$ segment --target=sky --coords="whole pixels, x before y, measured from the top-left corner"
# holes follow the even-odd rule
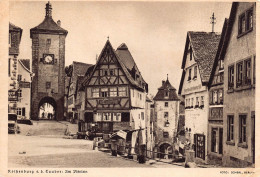
[[[229,17],[231,6],[231,2],[134,2],[99,2],[69,1],[65,2],[59,1],[51,1],[52,7],[52,16],[55,21],[61,20],[61,27],[69,31],[66,38],[65,61],[66,66],[70,65],[73,61],[95,64],[96,60],[96,55],[99,55],[105,44],[108,36],[115,51],[120,44],[125,43],[132,55],[144,79],[149,84],[149,93],[155,95],[163,80],[166,80],[168,74],[169,82],[178,90],[182,72],[181,66],[187,34],[187,31],[201,31],[212,32],[212,26],[210,23],[210,18],[214,12],[216,19],[215,32],[221,32],[225,18]],[[23,29],[22,37],[20,47],[20,53],[18,58],[25,59],[32,59],[31,47],[30,29],[38,25],[44,20],[45,14],[45,5],[47,2],[24,1],[16,2],[11,0],[9,8],[10,22]]]

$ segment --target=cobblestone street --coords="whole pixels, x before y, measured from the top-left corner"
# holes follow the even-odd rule
[[[91,150],[92,142],[86,140],[68,139],[45,137],[34,136],[14,135],[9,135],[9,161],[8,168],[17,167],[49,167],[53,168],[60,167],[81,168],[90,167],[143,167],[152,167],[145,164],[140,164],[134,161],[111,156],[109,154],[105,153],[99,151]]]

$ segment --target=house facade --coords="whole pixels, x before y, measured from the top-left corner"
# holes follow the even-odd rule
[[[109,133],[121,130],[128,130],[139,129],[145,126],[145,106],[147,89],[147,84],[143,79],[140,72],[137,67],[131,54],[125,44],[119,46],[115,52],[109,40],[108,39],[100,55],[96,64],[88,77],[83,81],[83,85],[85,88],[85,106],[84,121],[90,124],[94,124],[97,131],[104,133]]]
[[[157,93],[153,100],[154,100],[155,122],[154,128],[155,134],[155,146],[157,153],[158,151],[157,157],[162,158],[173,158],[174,146],[174,138],[176,138],[177,134],[177,130],[179,114],[179,105],[180,101],[176,93],[176,89],[171,85],[167,77],[167,81],[162,81],[162,86],[159,88]],[[170,155],[165,155],[167,154],[172,154]]]
[[[18,93],[17,71],[18,60],[17,58],[19,54],[19,47],[21,39],[22,33],[22,29],[10,23],[9,24],[9,47],[8,66],[8,113],[16,113],[17,109]]]
[[[79,119],[79,117],[78,112],[76,107],[76,103],[78,87],[78,82],[85,76],[87,69],[93,65],[74,61],[73,62],[70,66],[65,69],[66,74],[67,72],[68,81],[69,79],[67,90],[67,120],[74,122],[78,121]]]
[[[17,111],[17,118],[20,119],[30,119],[30,115],[31,99],[31,78],[32,74],[30,70],[30,59],[19,59],[18,62],[18,74],[17,79],[19,87],[18,92]]]
[[[223,129],[224,138],[223,149],[223,166],[243,167],[253,165],[255,162],[255,77],[256,47],[256,2],[237,2],[232,4],[227,31],[227,36],[224,43],[226,50],[223,54],[225,68],[224,69],[224,100]]]
[[[218,33],[210,32],[188,32],[186,42],[182,65],[183,71],[179,89],[179,94],[184,97],[185,101],[185,135],[187,140],[190,144],[190,148],[194,150],[195,154],[195,162],[203,162],[207,161],[207,146],[208,118],[209,101],[208,90],[207,86],[217,50],[219,42],[220,36]]]
[[[208,85],[209,93],[209,104],[208,127],[208,143],[207,141],[208,150],[207,155],[208,153],[208,163],[222,165],[223,147],[223,127],[224,95],[224,59],[222,58],[222,54],[225,49],[223,44],[224,42],[227,30],[228,23],[228,19],[225,19],[224,24],[222,29],[221,38],[218,47],[217,53],[214,62]]]

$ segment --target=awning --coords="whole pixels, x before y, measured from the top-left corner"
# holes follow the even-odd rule
[[[117,132],[112,134],[110,138],[111,139],[126,139],[126,137],[127,133],[121,130],[120,130]]]

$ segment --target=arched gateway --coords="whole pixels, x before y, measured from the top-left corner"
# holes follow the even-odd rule
[[[44,97],[44,99],[43,97],[39,103],[38,108],[38,119],[41,120],[56,120],[56,111],[57,107],[56,102],[52,97]]]

